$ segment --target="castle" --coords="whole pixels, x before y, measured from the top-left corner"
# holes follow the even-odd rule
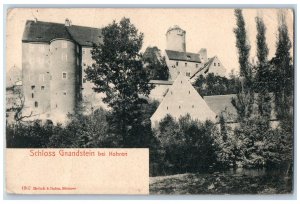
[[[68,113],[73,113],[79,103],[83,103],[87,111],[100,107],[108,108],[102,101],[103,94],[95,93],[92,88],[93,84],[85,80],[85,74],[84,70],[93,63],[91,52],[93,43],[102,43],[101,29],[74,25],[69,19],[66,19],[64,24],[27,20],[22,40],[22,80],[23,92],[25,99],[25,104],[24,115],[32,115],[32,118],[37,119],[45,120],[49,119],[58,122],[64,122]],[[197,53],[192,53],[186,52],[185,31],[177,26],[170,27],[166,33],[167,43],[167,48],[164,52],[170,75],[170,79],[166,81],[153,80],[149,82],[156,86],[150,95],[150,99],[161,99],[166,92],[180,73],[186,77],[190,84],[198,75],[210,72],[220,75],[225,75],[225,70],[218,57],[207,58],[207,51],[203,48]]]

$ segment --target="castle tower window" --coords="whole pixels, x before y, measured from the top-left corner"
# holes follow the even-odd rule
[[[34,93],[32,93],[32,98],[34,98]]]
[[[190,77],[190,73],[188,72],[186,72],[186,76]]]
[[[220,66],[220,63],[218,63],[218,66]]]
[[[43,86],[41,86],[41,90],[44,90],[45,87]]]
[[[39,48],[40,51],[43,52],[44,52],[44,45],[40,45]]]
[[[62,48],[67,48],[67,42],[62,42]]]
[[[34,90],[35,88],[34,84],[33,86],[32,84],[31,89]]]
[[[185,63],[185,67],[187,67],[187,63]]]
[[[198,68],[198,64],[196,64],[196,68]]]
[[[45,82],[44,81],[44,74],[40,74],[39,77],[39,81]]]
[[[178,64],[180,63],[176,62],[176,66],[178,66]]]
[[[190,95],[190,90],[189,93]]]
[[[194,105],[192,105],[192,108],[194,108]]]
[[[179,109],[181,109],[181,106],[179,106]]]
[[[67,95],[67,93],[65,92],[63,92],[63,95]]]
[[[37,109],[38,105],[38,103],[39,102],[35,101],[34,105]]]
[[[182,80],[181,83],[182,85]]]
[[[167,105],[167,109],[168,111],[168,107]]]
[[[214,66],[216,66],[216,63],[214,63]]]
[[[68,55],[65,53],[63,53],[62,56],[62,61],[68,61]]]
[[[67,79],[67,73],[65,72],[62,73],[62,78],[65,79]]]

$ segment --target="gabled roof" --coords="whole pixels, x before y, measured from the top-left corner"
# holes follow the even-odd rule
[[[200,57],[199,54],[196,53],[182,52],[170,50],[165,50],[167,55],[169,59],[170,60],[187,61],[192,62],[196,62],[201,63]]]
[[[39,42],[50,43],[51,40],[61,38],[75,41],[82,46],[92,46],[93,43],[98,43],[102,41],[101,36],[101,29],[73,25],[69,26],[65,26],[65,24],[53,23],[51,22],[33,21],[27,20],[23,34],[22,42]]]
[[[188,80],[188,78],[182,74],[179,74],[171,87],[155,112],[152,116],[151,120],[153,127],[160,121],[168,114],[177,119],[188,114],[194,119],[202,122],[206,120],[210,120],[214,122],[216,121],[216,113],[214,113],[199,94],[194,88]]]
[[[211,58],[204,64],[204,66],[199,68],[198,71],[197,71],[189,78],[191,79],[198,75],[198,73],[202,72],[204,69],[204,71],[206,74],[209,70],[209,68],[213,62],[216,56],[215,56]]]

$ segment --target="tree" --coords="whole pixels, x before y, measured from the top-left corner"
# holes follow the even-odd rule
[[[278,33],[275,56],[271,61],[271,63],[273,66],[273,70],[274,74],[273,79],[274,79],[273,84],[273,90],[275,97],[275,108],[277,117],[281,122],[282,128],[289,128],[292,132],[293,122],[292,114],[293,110],[293,90],[294,78],[293,80],[294,72],[294,68],[292,63],[292,59],[290,54],[290,50],[292,46],[289,36],[288,29],[286,23],[285,15],[282,11],[279,14],[279,20]]]
[[[145,67],[145,68],[149,74],[151,79],[156,80],[168,80],[169,78],[169,71],[165,58],[161,56],[160,51],[156,46],[152,47],[147,47],[147,48],[143,55],[143,60]]]
[[[143,34],[138,32],[137,28],[132,24],[128,18],[124,18],[118,23],[114,21],[110,24],[102,29],[103,42],[93,46],[92,54],[92,58],[95,62],[92,66],[87,68],[86,72],[88,80],[94,83],[93,91],[105,93],[106,97],[102,100],[112,109],[111,117],[109,117],[110,131],[114,134],[120,134],[122,137],[124,146],[126,147],[139,145],[138,143],[142,142],[143,138],[141,138],[137,141],[135,140],[137,137],[142,137],[142,135],[136,135],[133,128],[137,128],[140,129],[141,123],[138,119],[141,113],[140,110],[143,103],[147,101],[142,99],[138,95],[148,95],[152,87],[148,85],[150,78],[143,66],[142,57],[140,52],[143,42]]]
[[[241,78],[237,92],[237,97],[232,99],[232,104],[237,110],[238,116],[240,121],[250,117],[253,111],[254,96],[253,87],[253,78],[252,67],[249,62],[249,56],[250,46],[248,42],[247,43],[247,38],[245,26],[245,22],[243,17],[241,9],[236,9],[235,14],[237,22],[237,28],[233,29],[236,37],[236,46],[238,50],[240,70],[240,74]]]
[[[271,114],[271,98],[269,93],[270,87],[269,89],[271,79],[270,68],[268,61],[268,56],[269,50],[266,43],[266,36],[265,38],[266,28],[262,18],[260,17],[256,17],[256,22],[257,34],[256,38],[257,50],[257,56],[258,60],[256,78],[256,89],[258,93],[258,112],[261,117],[265,117],[267,123],[269,123],[270,118]]]

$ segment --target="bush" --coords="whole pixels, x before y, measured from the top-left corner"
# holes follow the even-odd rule
[[[176,122],[169,114],[160,123],[158,129],[153,131],[159,143],[159,147],[156,151],[152,150],[151,165],[151,175],[157,175],[172,174],[190,172],[195,172],[206,171],[210,168],[216,166],[217,160],[215,152],[215,146],[213,134],[215,135],[216,129],[213,123],[209,121],[203,123],[191,119],[189,115],[182,117]]]

